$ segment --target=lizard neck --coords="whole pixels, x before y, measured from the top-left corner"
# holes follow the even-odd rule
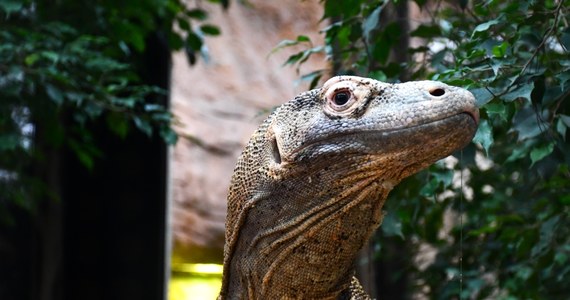
[[[272,191],[263,191],[254,196],[248,210],[248,215],[241,228],[240,239],[235,248],[230,264],[227,295],[237,295],[243,292],[242,298],[277,299],[286,297],[309,299],[335,299],[350,285],[354,263],[359,251],[365,244],[373,232],[380,224],[383,216],[382,207],[389,191],[396,183],[379,179],[377,169],[372,177],[362,169],[350,176],[334,180],[330,168],[326,174],[318,172],[307,176],[294,176],[295,180],[284,180],[278,184],[272,183]],[[313,198],[298,203],[299,199],[305,199],[302,191],[309,191]],[[257,209],[257,203],[263,203],[265,207]],[[395,176],[387,176],[382,178],[395,178]]]

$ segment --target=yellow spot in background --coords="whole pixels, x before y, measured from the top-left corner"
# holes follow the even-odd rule
[[[216,299],[221,287],[221,283],[223,266],[216,264],[178,264],[172,266],[171,278],[169,285],[169,300],[212,300]]]

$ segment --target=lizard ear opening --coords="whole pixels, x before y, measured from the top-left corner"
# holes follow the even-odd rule
[[[278,145],[277,140],[275,136],[273,136],[270,142],[271,144],[271,149],[273,161],[277,164],[281,164],[282,161],[281,156],[280,150]]]

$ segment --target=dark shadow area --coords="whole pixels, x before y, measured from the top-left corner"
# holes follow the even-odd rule
[[[165,295],[166,248],[167,158],[167,146],[157,133],[150,137],[134,129],[123,139],[109,131],[103,119],[88,125],[97,146],[103,155],[96,160],[93,170],[88,170],[69,149],[53,151],[48,158],[50,170],[42,171],[47,183],[59,197],[59,202],[49,198],[42,202],[35,214],[10,206],[8,212],[14,219],[13,226],[0,227],[0,300],[28,299],[39,300],[64,299],[163,299]],[[170,49],[159,35],[148,37],[146,51],[141,57],[141,76],[147,84],[156,85],[166,90],[169,86]],[[163,95],[162,99],[147,99],[154,103],[167,103],[167,97]]]

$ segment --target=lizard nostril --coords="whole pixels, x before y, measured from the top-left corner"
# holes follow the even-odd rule
[[[441,88],[435,88],[433,89],[432,89],[428,92],[433,96],[437,96],[435,97],[443,96],[445,94],[445,90]]]

